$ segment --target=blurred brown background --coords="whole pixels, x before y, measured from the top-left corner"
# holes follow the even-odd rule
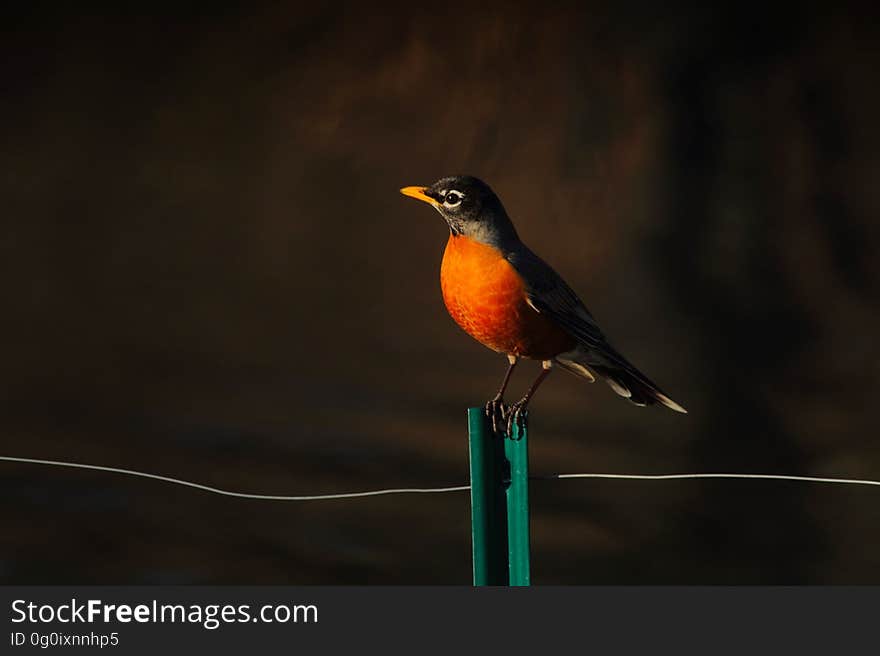
[[[252,493],[299,494],[462,483],[468,478],[464,409],[490,398],[506,363],[467,337],[445,316],[437,274],[447,232],[439,216],[396,191],[452,173],[471,173],[488,181],[503,199],[523,238],[575,286],[617,346],[691,411],[687,416],[622,403],[607,387],[556,373],[536,397],[531,416],[533,471],[622,472],[735,471],[880,478],[880,442],[877,438],[880,167],[880,33],[875,14],[843,5],[650,8],[626,2],[574,5],[449,2],[430,5],[221,4],[212,16],[180,7],[143,14],[21,13],[4,20],[0,141],[2,352],[0,454],[130,467]],[[306,503],[247,502],[116,475],[0,463],[0,581],[8,583],[469,583],[469,499],[465,493]],[[533,484],[533,570],[536,583],[880,583],[880,494],[873,489],[755,481],[620,482],[584,480]],[[517,372],[515,394],[535,372],[528,365]]]

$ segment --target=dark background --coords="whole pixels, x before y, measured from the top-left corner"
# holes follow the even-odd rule
[[[3,20],[0,120],[0,302],[0,454],[130,467],[252,493],[299,494],[463,483],[468,478],[464,410],[492,396],[506,362],[461,333],[444,311],[436,278],[447,231],[437,214],[396,191],[455,172],[486,179],[502,197],[524,240],[568,278],[619,348],[691,411],[687,416],[622,403],[606,386],[555,373],[535,399],[531,420],[533,472],[619,472],[738,471],[880,478],[877,430],[880,207],[880,33],[875,12],[845,5],[649,7],[623,2],[580,5],[447,3],[403,5],[309,4],[219,5],[211,15],[180,5],[143,14],[27,11]],[[465,493],[305,503],[242,501],[109,474],[0,463],[0,582],[16,583],[469,583],[469,499]],[[752,481],[629,482],[576,480],[533,484],[533,570],[536,583],[880,583],[880,492],[867,488]],[[518,370],[513,393],[523,390],[535,364]]]

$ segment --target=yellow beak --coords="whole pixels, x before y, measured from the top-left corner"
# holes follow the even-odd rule
[[[402,194],[416,199],[430,204],[436,206],[438,205],[437,201],[424,193],[427,187],[415,186],[410,186],[399,189]]]

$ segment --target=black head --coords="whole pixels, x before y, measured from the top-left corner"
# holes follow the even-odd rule
[[[428,187],[407,187],[400,190],[403,194],[431,204],[445,219],[453,235],[467,237],[483,243],[500,246],[518,239],[514,228],[500,200],[486,183],[472,176],[461,175],[442,178]]]

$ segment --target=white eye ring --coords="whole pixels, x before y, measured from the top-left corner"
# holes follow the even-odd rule
[[[453,190],[445,194],[443,204],[448,207],[453,207],[461,203],[463,196],[460,192]]]

